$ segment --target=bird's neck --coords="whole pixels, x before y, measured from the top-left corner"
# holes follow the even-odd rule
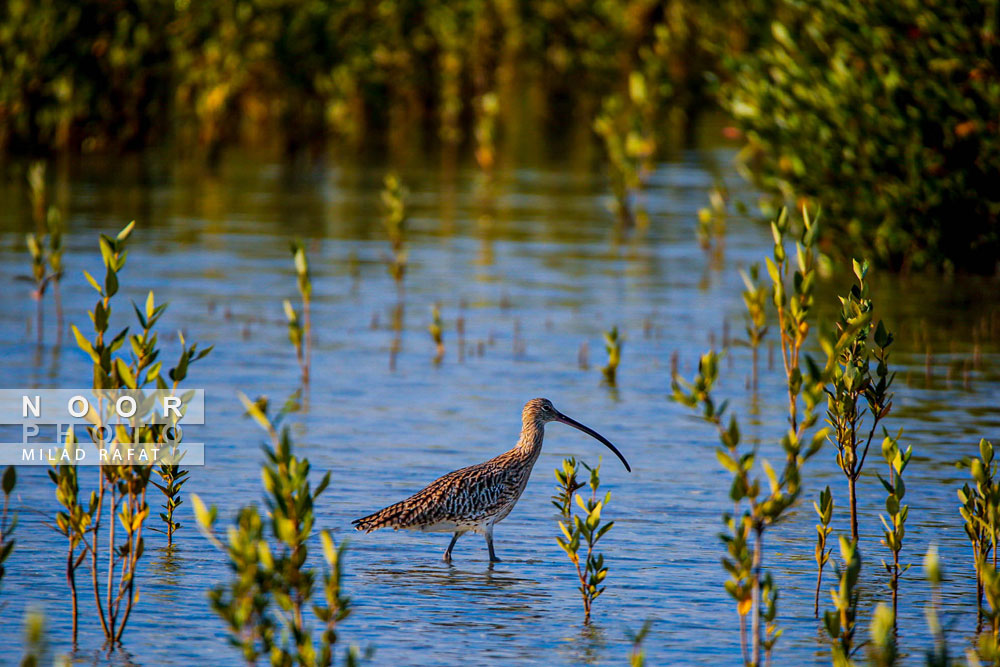
[[[515,448],[516,451],[530,458],[534,461],[540,454],[543,442],[544,434],[544,423],[531,421],[523,423],[522,429],[519,440]]]

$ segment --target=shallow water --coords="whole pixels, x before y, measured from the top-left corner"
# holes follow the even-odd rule
[[[735,338],[742,332],[739,267],[763,258],[771,243],[767,228],[735,215],[729,221],[722,260],[710,262],[695,239],[695,219],[718,172],[748,204],[756,199],[734,173],[726,150],[690,150],[658,165],[645,199],[653,221],[645,235],[621,235],[608,211],[605,180],[597,170],[547,165],[500,171],[491,185],[474,169],[406,168],[411,214],[410,264],[402,297],[386,272],[378,200],[384,166],[293,168],[234,155],[214,173],[152,161],[121,164],[87,161],[59,171],[53,193],[70,217],[63,296],[67,321],[83,324],[93,295],[80,270],[97,268],[96,231],[115,231],[133,217],[139,221],[122,281],[125,296],[139,301],[148,289],[172,303],[160,326],[217,349],[191,370],[188,385],[206,389],[206,459],[187,486],[230,518],[239,505],[260,501],[261,432],[241,416],[235,391],[282,400],[298,388],[298,376],[280,301],[297,296],[286,239],[296,234],[306,239],[313,269],[315,342],[309,404],[293,418],[295,438],[317,471],[332,470],[332,486],[319,501],[317,525],[351,541],[346,570],[355,613],[342,625],[342,642],[375,649],[373,664],[623,664],[630,646],[625,632],[655,621],[645,646],[650,664],[736,664],[740,655],[734,607],[722,588],[720,514],[729,508],[727,474],[716,464],[713,431],[669,400],[671,354],[689,378],[699,353],[723,341],[724,320]],[[929,544],[938,544],[945,569],[944,620],[956,652],[967,646],[975,625],[973,569],[957,509],[955,458],[974,453],[981,435],[1000,440],[1000,297],[995,282],[891,277],[874,273],[876,299],[899,341],[891,359],[899,372],[892,428],[903,427],[916,456],[908,471],[909,520],[903,561],[917,564],[902,583],[900,635],[907,664],[918,664],[927,645],[923,605],[929,596],[918,567]],[[572,567],[556,543],[552,469],[568,454],[593,462],[608,451],[576,431],[552,424],[534,476],[513,513],[495,531],[501,563],[491,568],[480,536],[460,539],[452,566],[440,561],[448,536],[401,533],[352,534],[350,520],[408,495],[444,472],[487,459],[515,443],[523,401],[547,395],[559,409],[609,436],[633,463],[629,475],[613,456],[605,456],[601,482],[613,495],[604,515],[617,523],[601,543],[611,570],[591,628],[585,630]],[[97,626],[82,625],[79,662],[158,665],[239,664],[206,600],[205,591],[228,576],[224,561],[196,531],[186,503],[176,551],[167,554],[162,536],[150,536],[125,651],[105,658]],[[68,608],[60,561],[64,542],[43,523],[57,504],[43,469],[20,468],[17,501],[22,521],[2,591],[0,661],[11,664],[21,652],[20,618],[28,607],[46,610],[53,649],[68,652]],[[57,349],[51,327],[40,351],[29,328],[34,309],[25,284],[12,281],[29,268],[22,237],[29,227],[26,197],[10,182],[0,192],[0,327],[3,387],[87,385],[91,362],[66,338]],[[765,556],[779,585],[779,664],[828,664],[828,650],[812,613],[814,581],[812,499],[826,483],[836,491],[836,531],[846,529],[846,486],[829,447],[807,466],[807,501],[766,537]],[[781,374],[762,353],[760,391],[748,392],[749,352],[732,346],[719,387],[743,422],[744,439],[775,455],[784,412]],[[873,473],[881,461],[874,450],[860,487],[864,587],[860,636],[865,636],[873,602],[887,600],[877,515],[885,496]],[[617,389],[601,385],[602,331],[619,324],[627,339]],[[441,303],[447,356],[436,368],[428,328],[432,303]],[[400,353],[390,368],[393,309],[404,303]],[[455,324],[464,317],[466,351],[460,358]],[[583,343],[589,346],[589,370],[577,366]],[[166,336],[167,360],[176,356],[177,337]],[[823,301],[834,304],[834,287],[824,287]]]

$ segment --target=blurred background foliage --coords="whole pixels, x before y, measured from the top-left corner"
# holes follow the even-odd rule
[[[505,77],[514,96],[539,83],[555,113],[576,108],[595,109],[603,95],[622,87],[623,77],[646,61],[659,81],[690,109],[706,102],[704,72],[716,70],[727,40],[738,50],[745,41],[745,28],[723,16],[740,4],[729,0],[712,9],[684,1],[627,0],[519,2],[515,0],[384,0],[377,2],[346,0],[99,0],[9,0],[0,10],[0,111],[3,121],[1,144],[7,152],[86,151],[142,147],[169,136],[214,150],[228,143],[278,136],[291,150],[330,137],[352,141],[380,136],[390,129],[426,127],[444,143],[458,143],[469,135],[476,97],[495,91]]]
[[[351,152],[390,146],[405,139],[475,156],[485,170],[494,164],[493,144],[509,141],[526,106],[534,110],[548,134],[579,126],[604,144],[623,207],[666,146],[688,137],[701,111],[723,109],[735,125],[727,135],[747,140],[741,156],[749,177],[779,200],[814,199],[827,210],[826,250],[871,254],[892,267],[994,272],[998,248],[998,99],[996,3],[899,0],[872,4],[861,0],[547,0],[8,0],[0,5],[0,154],[14,156],[120,151],[167,145],[178,152],[215,159],[227,145],[265,146],[292,154],[340,146]]]
[[[821,201],[825,209],[824,224],[844,248],[865,248],[883,263],[899,269],[936,265],[959,271],[992,272],[997,268],[1000,201],[1000,89],[997,3],[940,0],[893,0],[885,3],[860,0],[798,0],[781,4],[780,19],[772,24],[767,42],[727,63],[729,77],[721,89],[721,102],[747,136],[744,160],[757,184],[788,197],[807,196]]]

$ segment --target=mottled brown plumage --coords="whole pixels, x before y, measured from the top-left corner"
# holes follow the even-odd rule
[[[514,448],[488,461],[448,473],[409,498],[352,522],[356,529],[367,533],[382,528],[416,530],[428,532],[453,532],[453,538],[443,558],[450,562],[452,548],[462,534],[472,532],[484,534],[492,561],[497,561],[493,545],[493,526],[508,515],[523,492],[542,447],[545,422],[560,421],[592,435],[614,451],[630,471],[628,464],[618,450],[599,434],[558,412],[548,399],[538,398],[527,402],[522,413],[522,429],[520,439]]]

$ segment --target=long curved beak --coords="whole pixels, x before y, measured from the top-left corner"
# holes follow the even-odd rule
[[[561,413],[557,413],[556,420],[573,427],[587,434],[601,442],[617,455],[624,465],[627,471],[631,472],[630,465],[620,451],[608,440],[592,429],[576,421]]]

